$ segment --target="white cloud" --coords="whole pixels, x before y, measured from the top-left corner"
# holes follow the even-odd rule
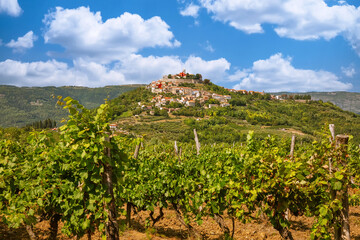
[[[70,67],[65,63],[54,60],[43,62],[30,62],[30,63],[11,60],[0,62],[0,84],[6,84],[20,86],[58,86],[71,85],[95,87],[109,85],[116,85],[128,83],[133,83],[130,81],[125,81],[124,76],[120,73],[110,69],[105,66],[92,62],[87,62],[80,59],[74,61],[74,67]]]
[[[283,58],[282,54],[278,53],[265,60],[259,60],[254,62],[252,68],[236,72],[234,75],[230,76],[230,80],[234,81],[238,81],[240,82],[233,87],[236,89],[243,89],[260,91],[273,92],[287,91],[292,92],[323,91],[337,91],[348,90],[352,88],[352,84],[339,81],[339,78],[334,74],[330,72],[320,70],[320,71],[301,69],[297,69],[291,65],[291,58]]]
[[[18,16],[22,13],[22,10],[20,6],[19,5],[17,0],[0,0],[0,13],[5,13],[11,16],[17,17]]]
[[[20,37],[15,41],[16,40],[11,40],[10,42],[6,44],[6,46],[14,49],[14,51],[22,51],[26,49],[32,48],[34,46],[33,43],[37,40],[37,36],[31,31],[30,31],[23,36],[24,37]]]
[[[280,36],[300,40],[309,40],[322,38],[328,40],[343,34],[360,56],[360,7],[357,8],[342,1],[336,5],[329,6],[324,0],[275,0],[271,1],[255,0],[199,0],[202,7],[206,8],[208,12],[212,14],[213,19],[227,23],[237,29],[245,32],[249,34],[256,33],[263,33],[263,24],[272,24],[276,33]]]
[[[162,57],[152,56],[145,57],[135,54],[133,54],[121,60],[115,65],[114,69],[124,74],[125,79],[141,83],[147,83],[160,78],[164,75],[172,74],[180,72],[185,68],[187,72],[194,73],[201,73],[204,78],[209,78],[215,82],[221,81],[225,78],[226,74],[230,67],[230,63],[226,59],[222,58],[208,61],[201,59],[200,57],[190,56],[184,61],[177,56],[166,56]]]
[[[161,18],[156,16],[146,20],[136,14],[124,13],[119,17],[109,19],[103,22],[100,12],[92,13],[89,8],[84,7],[80,7],[76,9],[64,9],[58,6],[55,11],[46,15],[44,19],[47,28],[44,35],[45,43],[59,44],[66,49],[66,53],[74,57],[80,57],[105,63],[118,59],[122,56],[135,53],[141,49],[148,47],[176,47],[180,46],[180,42],[175,39],[173,33],[168,29],[170,28]]]
[[[175,56],[156,57],[154,56],[144,57],[140,55],[131,54],[112,65],[106,65],[97,63],[80,58],[73,61],[73,66],[70,66],[66,63],[53,60],[45,62],[22,62],[11,60],[0,62],[0,85],[4,84],[20,86],[59,86],[70,85],[94,87],[98,87],[108,85],[116,85],[136,83],[148,83],[170,73],[176,73],[182,71],[185,67],[189,72],[202,73],[204,77],[210,78],[213,80],[220,80],[225,76],[225,72],[229,69],[230,65],[225,59],[206,61],[198,57],[190,56],[184,63],[179,57]]]
[[[187,72],[194,73],[201,73],[203,77],[212,80],[212,82],[220,82],[224,80],[226,75],[226,70],[227,72],[230,68],[230,64],[231,65],[225,58],[221,58],[216,60],[206,61],[200,58],[201,57],[190,56],[185,63],[185,67],[187,71]]]
[[[206,41],[205,45],[203,45],[203,47],[206,51],[213,52],[216,50],[214,49],[209,41]]]
[[[356,71],[354,67],[352,66],[348,66],[350,67],[341,67],[341,71],[342,71],[344,75],[351,78],[352,77],[356,74]]]
[[[183,16],[190,16],[194,18],[197,18],[199,14],[199,12],[200,6],[196,5],[192,3],[189,4],[189,5],[179,12]]]

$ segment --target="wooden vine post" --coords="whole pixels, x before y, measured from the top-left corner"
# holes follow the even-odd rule
[[[329,128],[331,135],[330,142],[336,141],[335,140],[335,125],[333,124],[329,124]],[[332,172],[332,160],[333,159],[329,158],[329,173],[331,176]]]
[[[198,139],[198,135],[197,134],[196,129],[194,129],[194,134],[196,146],[197,151],[197,155],[201,154],[200,153],[200,143]]]
[[[181,156],[180,158],[181,153],[179,153],[178,146],[177,145],[177,141],[174,142],[174,147],[175,153],[178,158],[178,161],[180,164],[181,160]]]
[[[345,184],[344,188],[340,191],[337,197],[342,203],[342,209],[338,212],[340,216],[339,216],[341,224],[341,228],[335,228],[335,239],[338,240],[350,240],[350,233],[349,212],[348,186],[347,182],[348,180],[346,175],[343,182]],[[349,136],[345,135],[337,135],[336,138],[336,148],[341,150],[342,151],[342,155],[345,156],[347,151],[346,149],[348,144]],[[342,166],[346,169],[347,165],[347,161],[346,157],[341,159],[340,159]]]
[[[113,171],[112,166],[108,163],[103,163],[104,165],[103,182],[104,184],[107,188],[107,194],[111,197],[111,201],[107,204],[105,206],[108,215],[108,219],[106,223],[105,234],[106,232],[106,239],[111,240],[118,240],[119,238],[119,229],[117,219],[117,211],[116,206],[113,189]],[[111,158],[111,153],[110,148],[105,148],[105,152],[107,155],[110,160]],[[111,141],[111,137],[106,139],[106,140],[110,142]]]
[[[291,144],[290,155],[291,160],[293,158],[294,156],[295,141],[296,137],[294,133],[292,136]]]
[[[28,225],[27,223],[26,228],[26,230],[31,240],[36,240],[38,239],[33,231],[33,229],[32,225]]]
[[[127,227],[130,228],[131,226],[131,212],[132,204],[131,202],[127,202],[126,207],[126,219]],[[133,159],[137,159],[138,157],[139,151],[142,144],[142,141],[141,143],[136,145],[133,157],[135,158]]]
[[[290,155],[290,159],[292,159],[293,161],[294,155],[295,141],[296,137],[294,133],[292,136],[291,142]],[[289,218],[290,214],[290,210],[288,208],[285,212],[285,219],[288,220],[289,220],[290,216]]]
[[[140,145],[141,144],[137,144],[135,150],[134,155],[134,159],[137,159],[139,153]]]

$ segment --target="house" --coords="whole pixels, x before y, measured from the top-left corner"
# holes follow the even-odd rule
[[[186,77],[186,70],[185,69],[180,73],[178,75],[183,78],[184,77]]]
[[[164,100],[165,98],[165,102],[172,102],[175,100],[173,98],[169,97],[165,97]]]
[[[209,108],[219,107],[219,105],[217,104],[209,104]]]
[[[195,107],[195,101],[194,100],[190,100],[186,102],[187,107],[188,106]]]
[[[196,97],[200,97],[200,91],[198,90],[193,90],[192,92],[192,96],[193,95]]]
[[[212,95],[212,93],[205,91],[203,91],[202,94],[204,96],[211,97]]]
[[[230,106],[230,104],[226,102],[223,102],[223,104],[222,102],[220,106],[222,107],[226,107]]]
[[[117,129],[117,124],[110,124],[109,127],[110,125],[110,129],[115,130]]]
[[[225,89],[228,90],[230,92],[237,92],[237,90],[233,89]]]

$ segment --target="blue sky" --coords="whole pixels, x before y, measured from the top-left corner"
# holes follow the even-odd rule
[[[137,0],[127,1],[109,0],[105,1],[85,0],[0,0],[0,84],[23,86],[55,86],[74,85],[94,87],[135,83],[148,83],[170,73],[178,73],[184,69],[191,73],[200,73],[215,83],[230,88],[270,92],[279,91],[303,92],[308,91],[347,91],[360,92],[360,10],[358,1],[312,0],[176,0]]]

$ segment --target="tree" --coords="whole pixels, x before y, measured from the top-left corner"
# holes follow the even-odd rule
[[[235,106],[246,106],[246,101],[239,99],[232,99],[228,102],[232,105]]]
[[[209,84],[210,82],[210,80],[208,79],[204,79],[204,84]]]
[[[212,99],[210,99],[206,102],[209,104],[220,104],[220,102],[216,99],[211,98]]]

